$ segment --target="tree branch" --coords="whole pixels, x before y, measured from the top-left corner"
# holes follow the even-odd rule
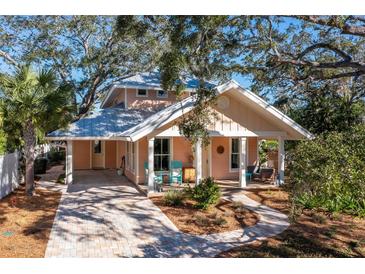
[[[320,49],[321,48],[329,50],[334,52],[341,56],[345,62],[350,62],[352,59],[352,57],[343,51],[337,48],[330,44],[326,43],[319,43],[315,44],[306,48],[302,53],[298,55],[297,59],[301,59],[307,54],[316,49]]]
[[[0,56],[2,57],[10,63],[16,67],[20,67],[19,66],[18,62],[14,61],[16,60],[14,59],[7,53],[1,50],[0,51]]]
[[[336,28],[340,30],[342,34],[346,34],[358,36],[365,37],[365,26],[363,25],[351,25],[346,22],[349,20],[345,20],[345,22],[340,22],[340,18],[337,16],[330,16],[329,18],[325,18],[321,16],[288,16],[299,19],[320,25],[330,27]],[[349,16],[348,19],[353,19],[364,23],[365,19],[361,17],[359,17]]]

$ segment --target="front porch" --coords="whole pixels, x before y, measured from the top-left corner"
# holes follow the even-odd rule
[[[223,190],[230,189],[255,188],[261,188],[274,187],[284,182],[284,139],[282,135],[275,138],[278,142],[278,150],[275,168],[261,168],[259,162],[259,145],[260,137],[230,135],[226,136],[211,136],[209,146],[203,147],[201,139],[196,143],[192,149],[193,157],[193,162],[190,168],[193,168],[195,174],[193,180],[182,180],[181,184],[175,183],[171,183],[170,173],[171,167],[167,165],[167,169],[162,171],[156,169],[156,165],[155,161],[156,157],[156,141],[162,138],[172,140],[184,137],[171,136],[155,137],[147,138],[147,160],[144,164],[144,180],[136,180],[137,184],[143,192],[149,194],[162,192],[160,186],[164,192],[173,189],[183,189],[189,185],[192,187],[203,179],[209,177],[213,177]],[[270,180],[262,175],[255,173],[258,168],[266,172],[270,169]],[[177,160],[174,153],[171,158],[167,158],[170,163]],[[162,173],[166,174],[163,176],[159,175]]]
[[[194,187],[195,183],[186,183],[184,182],[181,184],[174,183],[170,184],[166,182],[162,185],[162,192],[153,192],[152,196],[161,196],[168,191],[173,190],[182,190],[188,187]],[[240,182],[237,180],[231,180],[227,179],[225,180],[216,180],[216,181],[220,188],[223,194],[230,191],[242,190],[242,187],[240,187]],[[271,182],[258,180],[254,179],[256,180],[248,181],[244,189],[259,189],[276,188],[279,186]],[[138,184],[137,187],[138,189],[147,195],[149,195],[148,189],[148,185],[144,184]]]

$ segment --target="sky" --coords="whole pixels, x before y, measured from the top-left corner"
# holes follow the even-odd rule
[[[246,89],[250,89],[251,83],[251,81],[249,77],[248,76],[244,76],[240,74],[234,74],[232,78],[235,80]],[[279,30],[285,30],[287,26],[291,23],[295,23],[296,19],[286,18],[284,23],[283,23],[278,26],[279,28]],[[0,71],[3,72],[10,72],[9,66],[0,58]],[[77,75],[76,78],[75,80],[77,80]]]

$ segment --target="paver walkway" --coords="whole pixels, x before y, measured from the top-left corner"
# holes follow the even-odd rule
[[[285,215],[252,200],[241,194],[232,194],[229,199],[243,202],[248,208],[257,212],[261,215],[261,219],[255,226],[231,232],[215,234],[207,236],[194,236],[180,232],[172,222],[146,197],[138,192],[134,186],[121,177],[116,176],[114,171],[85,171],[76,173],[79,183],[68,186],[67,192],[63,194],[55,219],[46,252],[46,257],[212,257],[225,250],[241,244],[250,242],[256,239],[261,239],[275,235],[286,229],[289,224]]]

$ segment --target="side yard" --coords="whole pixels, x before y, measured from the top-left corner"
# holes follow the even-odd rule
[[[0,257],[4,258],[19,258],[44,257],[45,251],[55,215],[61,196],[61,192],[57,191],[52,191],[37,187],[34,196],[30,197],[25,195],[24,186],[21,186],[11,194],[0,200]],[[57,179],[58,175],[56,171],[53,176]],[[48,176],[47,180],[52,178]]]
[[[289,228],[277,236],[264,240],[259,240],[249,244],[221,253],[218,257],[230,258],[251,257],[351,257],[365,257],[365,220],[344,214],[332,214],[324,212],[305,210]],[[288,195],[284,190],[262,189],[252,189],[243,192],[250,198],[280,211],[289,215],[289,204]]]

